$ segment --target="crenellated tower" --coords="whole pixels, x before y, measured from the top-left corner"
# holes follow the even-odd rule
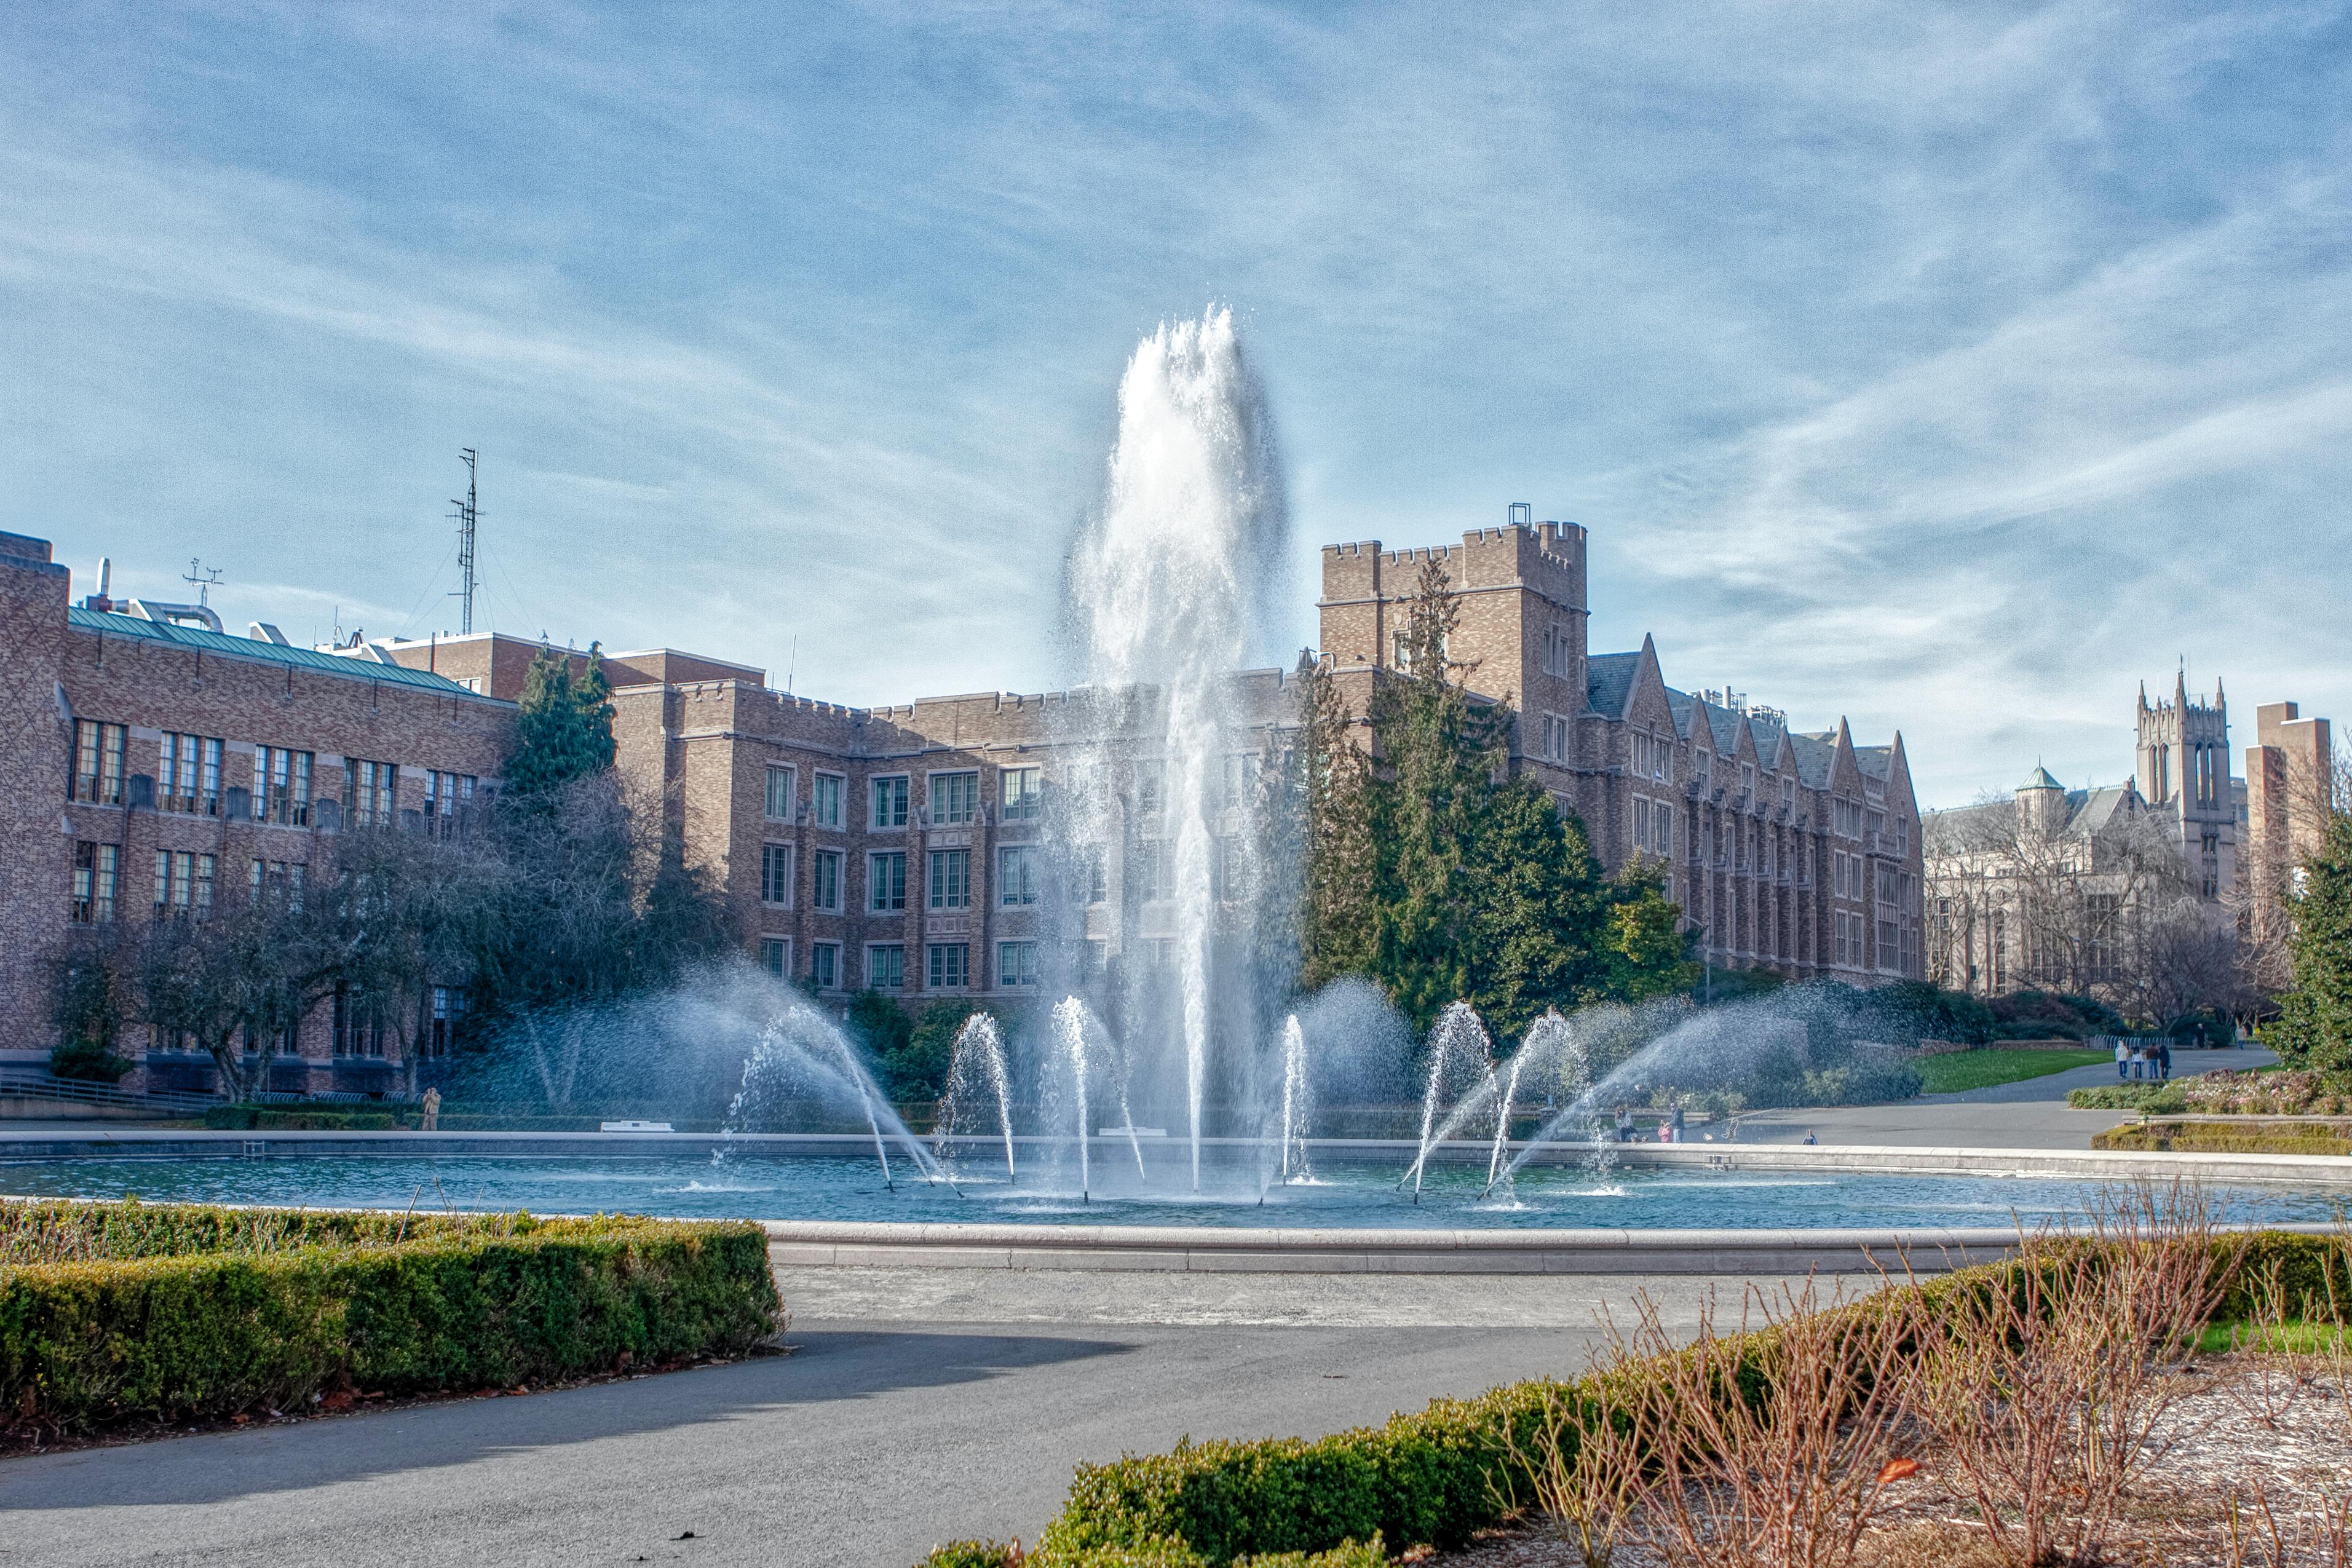
[[[2174,826],[2191,887],[2204,899],[2216,901],[2235,891],[2237,801],[2231,764],[2226,696],[2218,679],[2210,700],[2190,698],[2183,673],[2177,674],[2175,694],[2151,703],[2143,682],[2137,704],[2137,785],[2142,797]]]

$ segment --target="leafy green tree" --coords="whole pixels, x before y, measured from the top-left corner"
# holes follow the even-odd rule
[[[126,1003],[120,926],[110,923],[73,931],[51,957],[52,1016],[60,1036],[51,1052],[50,1071],[60,1079],[117,1083],[134,1064],[113,1049]]]
[[[616,753],[608,681],[602,666],[600,645],[591,643],[585,669],[575,678],[570,657],[544,649],[531,661],[519,701],[513,749],[506,763],[505,784],[509,795],[528,800],[546,797],[572,782],[595,775],[611,767]]]
[[[2280,997],[2280,1016],[2263,1034],[2287,1066],[2340,1076],[2352,1075],[2352,814],[2333,813],[2318,852],[2305,863],[2304,889],[2294,899],[2294,989]]]

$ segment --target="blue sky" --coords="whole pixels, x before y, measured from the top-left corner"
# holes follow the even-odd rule
[[[2345,612],[2352,437],[2352,21],[2342,5],[1254,6],[64,5],[0,9],[0,527],[48,536],[79,574],[110,553],[120,591],[180,595],[190,555],[224,570],[226,616],[414,635],[455,624],[449,498],[461,444],[483,449],[483,622],[562,640],[688,647],[763,665],[806,693],[858,703],[1056,680],[1052,611],[1064,539],[1098,489],[1123,359],[1158,320],[1230,301],[1269,390],[1292,479],[1297,615],[1268,652],[1313,640],[1314,546],[1336,539],[1433,543],[1499,521],[1513,500],[1591,528],[1595,651],[1656,636],[1670,681],[1738,687],[1811,724],[1904,731],[1929,805],[2012,784],[2040,758],[2070,784],[2126,773],[2136,685],[2226,679],[2245,744],[2255,702],[2285,697],[2352,722]]]

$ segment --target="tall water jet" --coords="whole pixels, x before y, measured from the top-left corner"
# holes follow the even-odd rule
[[[730,1101],[725,1126],[730,1132],[741,1126],[748,1116],[773,1099],[809,1095],[821,1103],[858,1111],[868,1129],[886,1185],[894,1185],[888,1150],[893,1143],[925,1179],[937,1182],[944,1172],[897,1115],[846,1037],[837,1026],[805,1005],[795,1005],[770,1020],[744,1064],[741,1086]]]
[[[1279,1110],[1279,1158],[1276,1179],[1286,1185],[1296,1177],[1312,1180],[1307,1151],[1310,1115],[1306,1040],[1296,1014],[1286,1019],[1282,1045],[1282,1082]]]
[[[1412,1181],[1417,1203],[1427,1160],[1433,1149],[1465,1121],[1479,1103],[1496,1093],[1491,1039],[1475,1010],[1465,1001],[1450,1004],[1433,1026],[1427,1045],[1429,1061],[1418,1150],[1414,1162],[1398,1185]],[[1448,1090],[1460,1096],[1442,1123],[1438,1113]]]
[[[1149,908],[1128,939],[1153,943],[1156,963],[1129,965],[1120,1016],[1129,1052],[1175,1053],[1181,1065],[1193,1188],[1199,1189],[1203,1105],[1212,1045],[1213,965],[1221,905],[1266,887],[1263,814],[1221,811],[1248,766],[1226,766],[1250,751],[1235,721],[1233,676],[1248,662],[1256,628],[1277,624],[1265,611],[1286,557],[1287,509],[1268,415],[1227,309],[1212,309],[1199,320],[1162,325],[1138,347],[1122,377],[1104,503],[1084,524],[1068,561],[1066,610],[1084,682],[1094,690],[1080,743],[1093,750],[1085,784],[1072,792],[1072,856],[1106,855],[1114,842]]]
[[[1075,1139],[1081,1199],[1090,1199],[1089,1136],[1087,1090],[1087,1011],[1083,1001],[1071,996],[1055,1007],[1051,1018],[1055,1068],[1045,1106],[1049,1128],[1058,1123],[1066,1128]]]
[[[961,1121],[974,1119],[975,1106],[982,1116],[992,1103],[996,1126],[1000,1133],[1008,1180],[1016,1179],[1009,1078],[1001,1033],[992,1014],[976,1012],[960,1029],[951,1046],[950,1065],[934,1130],[935,1152],[944,1158],[951,1155],[951,1141],[960,1133]]]

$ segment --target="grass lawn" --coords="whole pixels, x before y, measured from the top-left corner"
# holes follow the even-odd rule
[[[2101,1062],[2113,1064],[2112,1052],[2090,1048],[2075,1050],[1988,1048],[1919,1058],[1915,1063],[1924,1076],[1922,1093],[1934,1094],[1964,1091],[2027,1079]]]

